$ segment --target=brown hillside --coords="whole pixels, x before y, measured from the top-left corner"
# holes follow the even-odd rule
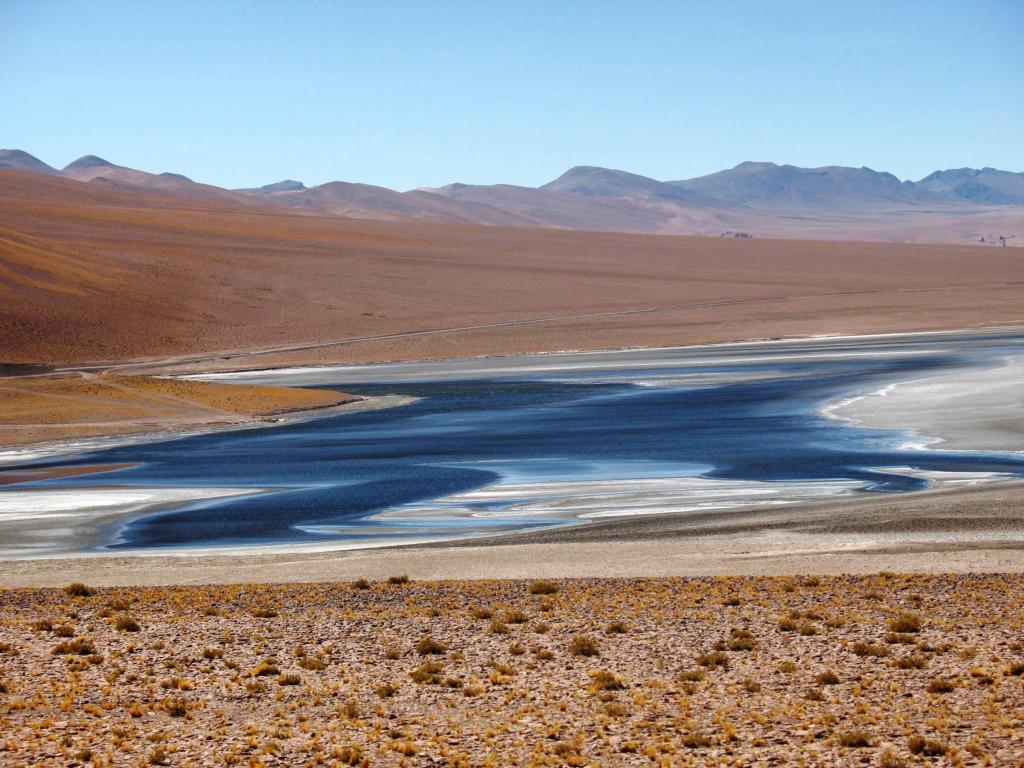
[[[128,191],[5,169],[0,174],[0,362],[78,363],[245,350],[522,321],[541,322],[382,339],[264,356],[246,364],[448,356],[575,348],[681,343],[797,334],[908,330],[1024,321],[1024,265],[1017,249],[674,237],[345,219],[166,194]],[[587,318],[594,312],[637,312]]]

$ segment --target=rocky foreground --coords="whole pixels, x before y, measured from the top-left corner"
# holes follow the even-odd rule
[[[411,582],[399,576],[379,583],[102,589],[73,584],[66,589],[0,591],[0,766],[98,765],[410,765],[438,766],[589,765],[881,765],[1024,765],[1024,576],[913,576],[884,574],[868,577],[616,580]]]

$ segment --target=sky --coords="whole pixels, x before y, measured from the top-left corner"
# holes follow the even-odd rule
[[[285,2],[0,0],[0,147],[22,149],[59,168],[85,153],[151,172],[174,171],[216,186],[247,188],[291,177],[310,185],[338,179],[405,189],[456,182],[542,185],[573,165],[601,165],[671,181],[709,173],[749,160],[797,164],[866,166],[915,180],[938,168],[990,166],[1024,172],[1024,0],[854,0],[723,0],[719,2],[469,0]]]

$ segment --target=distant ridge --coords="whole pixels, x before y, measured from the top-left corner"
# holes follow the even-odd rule
[[[26,152],[19,150],[0,149],[0,168],[26,171],[51,175],[59,175],[60,171],[48,165],[42,161]]]
[[[177,172],[152,173],[121,166],[94,155],[84,155],[59,171],[22,150],[0,150],[0,168],[59,176],[103,186],[200,199],[214,199],[249,206],[274,206],[302,214],[388,220],[411,219],[446,223],[715,236],[739,233],[756,237],[893,240],[911,242],[949,241],[983,243],[1024,242],[1024,174],[991,168],[938,170],[917,181],[902,181],[893,174],[865,167],[827,166],[812,168],[753,161],[700,177],[666,182],[627,171],[589,165],[575,166],[543,186],[453,184],[403,191],[349,181],[332,181],[311,188],[291,178],[254,188],[230,190],[199,183]]]
[[[105,167],[114,167],[113,164],[95,155],[85,155],[70,163],[63,168],[61,172],[65,173],[82,169],[89,169]]]

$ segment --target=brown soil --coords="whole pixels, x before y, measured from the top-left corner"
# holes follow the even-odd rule
[[[85,373],[0,379],[0,446],[68,439],[197,428],[214,424],[243,424],[282,413],[331,407],[360,399],[343,392],[297,388],[231,385],[196,381],[159,379],[139,376],[98,375]]]
[[[1024,752],[1024,737],[1015,716],[1024,706],[1021,576],[906,576],[886,574],[866,577],[443,582],[354,585],[249,586],[104,589],[79,597],[55,589],[0,592],[0,764],[7,766],[124,765],[396,765],[418,766],[883,765],[1012,765]]]
[[[798,335],[935,329],[1024,322],[1024,275],[1019,249],[657,236],[355,220],[245,208],[215,201],[187,201],[14,171],[0,171],[0,363],[77,363],[203,355],[188,368],[445,357],[561,349],[659,345]],[[285,350],[248,359],[246,353],[277,347]]]

